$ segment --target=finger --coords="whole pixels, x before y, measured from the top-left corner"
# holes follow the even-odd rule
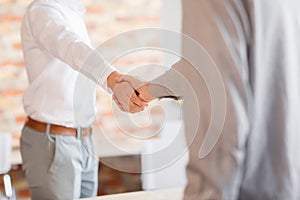
[[[143,111],[141,110],[130,109],[129,111],[126,111],[132,114],[133,114]]]
[[[132,106],[133,103],[131,102],[129,96],[121,96],[123,97],[119,99],[120,101],[120,103],[121,107],[122,105],[123,111],[128,112],[131,108],[134,109]]]
[[[120,103],[116,96],[113,96],[113,99],[116,104],[119,105]]]
[[[138,97],[141,101],[149,103],[148,102],[146,99],[148,98],[144,97],[144,95],[140,93],[138,96]]]
[[[136,95],[139,99],[140,100],[148,105],[149,101],[147,99],[144,94],[138,91],[135,92]]]
[[[124,75],[118,78],[121,78],[118,80],[123,81],[130,81],[130,78],[126,75]]]
[[[118,76],[120,77],[116,77],[115,81],[118,83],[122,82],[123,80],[124,82],[124,78],[123,77],[125,76]]]
[[[125,111],[125,110],[122,105],[118,102],[116,102],[116,104],[121,111]]]
[[[122,111],[125,111],[121,104],[116,103],[117,107]]]
[[[122,81],[126,81],[126,82],[130,83],[131,86],[135,89],[136,89],[144,85],[143,81],[142,83],[138,78],[131,76],[126,75],[122,76]]]
[[[113,99],[116,104],[120,104],[120,103],[117,97],[115,96],[113,96]]]
[[[129,83],[124,83],[125,86],[126,84],[130,87],[123,87],[119,94],[119,98],[118,100],[120,104],[121,104],[124,109],[129,111],[129,110],[133,109],[133,105],[140,107],[146,107],[140,103],[140,105],[137,105],[133,102],[137,101],[137,103],[139,103],[138,101],[142,102],[138,98],[134,93],[133,89],[127,84]]]
[[[131,113],[135,113],[140,112],[143,110],[142,108],[138,107],[135,105],[131,105],[129,108],[129,112]]]
[[[139,98],[136,94],[132,94],[131,99],[130,98],[131,102],[132,102],[136,105],[143,108],[147,106],[148,105],[147,102],[146,102]]]
[[[115,102],[118,102],[118,100],[114,94],[112,97]]]
[[[125,111],[125,110],[119,101],[116,96],[113,95],[113,99],[116,104],[121,111]]]
[[[134,113],[143,111],[144,109],[144,107],[137,106],[137,105],[131,102],[130,101],[129,109],[130,113]]]
[[[121,110],[126,112],[135,113],[144,110],[144,107],[147,106],[147,102],[145,102],[138,98],[139,97],[135,94],[133,89],[129,82],[120,82],[122,83],[118,83],[114,91],[113,99],[117,104],[119,108],[123,108]]]

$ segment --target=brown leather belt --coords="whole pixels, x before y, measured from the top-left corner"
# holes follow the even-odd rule
[[[81,135],[80,132],[78,135],[78,129],[76,128],[71,128],[63,126],[58,125],[50,124],[50,131],[48,131],[52,134],[57,134],[67,136],[71,136],[80,137],[78,136],[85,137],[90,136],[92,131],[90,127],[88,128],[80,128]],[[41,122],[28,117],[27,121],[25,124],[25,126],[27,126],[37,131],[46,133],[47,125],[47,123]]]

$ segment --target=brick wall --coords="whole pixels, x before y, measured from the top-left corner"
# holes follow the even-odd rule
[[[19,33],[22,17],[26,7],[31,1],[27,0],[0,0],[0,132],[8,132],[13,133],[15,140],[15,145],[17,145],[21,129],[25,120],[25,117],[22,105],[22,98],[24,91],[28,85],[22,55]],[[122,32],[145,27],[160,27],[160,21],[161,0],[83,0],[82,2],[86,5],[87,9],[85,19],[92,42],[95,46],[106,40],[112,36]],[[99,110],[97,116],[103,129],[110,133],[114,134],[119,132],[118,127],[111,122],[113,116],[111,108],[111,98],[99,88],[97,93],[98,99],[97,103]],[[141,52],[136,54],[123,57],[113,64],[122,71],[127,71],[133,66],[149,63],[160,63],[162,59],[161,53],[153,52]],[[155,112],[154,107],[154,115],[160,116],[160,111]],[[154,40],[148,42],[158,42]]]

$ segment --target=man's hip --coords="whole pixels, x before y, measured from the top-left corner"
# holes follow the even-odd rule
[[[50,133],[51,129],[47,128],[44,132],[35,130],[28,125],[28,121],[22,130],[21,143],[21,151],[23,162],[23,168],[29,183],[32,199],[71,199],[86,196],[96,196],[97,184],[98,161],[94,155],[94,149],[91,136],[77,137],[64,134],[54,134]],[[92,189],[82,194],[82,188],[91,188]],[[88,187],[84,184],[89,184]]]

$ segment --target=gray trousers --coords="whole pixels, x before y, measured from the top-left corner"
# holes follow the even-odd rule
[[[56,200],[80,198],[96,196],[98,179],[98,160],[94,155],[94,149],[91,137],[78,138],[71,136],[56,135],[48,133],[42,133],[34,130],[28,127],[24,126],[21,138],[21,153],[23,162],[23,166],[29,185],[32,200],[40,200],[47,199]]]

